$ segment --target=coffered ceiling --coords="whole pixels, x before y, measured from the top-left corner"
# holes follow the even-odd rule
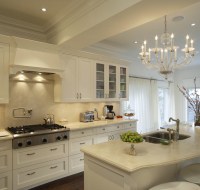
[[[138,64],[137,68],[140,68],[138,56],[140,45],[145,38],[149,44],[153,44],[154,36],[162,34],[164,27],[164,21],[163,16],[167,14],[167,25],[169,33],[174,32],[176,41],[180,46],[184,45],[184,38],[187,33],[191,35],[195,41],[195,45],[200,52],[200,38],[199,34],[200,26],[199,16],[200,4],[200,0],[138,0],[0,0],[0,33],[6,35],[15,36],[55,44],[67,50],[70,49],[79,50],[113,57],[134,62],[134,66]],[[182,15],[184,19],[178,22],[174,22],[173,18]],[[191,27],[192,22],[196,23],[196,27]],[[42,8],[47,8],[46,12],[41,11]],[[137,40],[138,44],[132,43]],[[199,64],[197,60],[194,64]]]

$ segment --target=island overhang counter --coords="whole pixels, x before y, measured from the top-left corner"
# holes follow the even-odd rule
[[[190,135],[190,138],[171,143],[170,145],[154,144],[146,142],[139,143],[135,145],[137,154],[134,156],[129,154],[130,147],[130,143],[126,143],[118,140],[90,146],[83,147],[82,150],[84,154],[84,186],[85,190],[98,190],[102,189],[117,190],[146,190],[155,185],[170,181],[175,181],[181,168],[192,163],[200,162],[200,128],[185,125],[181,127],[180,133]]]

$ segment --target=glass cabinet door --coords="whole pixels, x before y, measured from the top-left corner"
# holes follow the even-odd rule
[[[116,98],[116,83],[117,85],[116,80],[116,66],[109,65],[109,98]]]
[[[105,90],[105,85],[104,87],[105,81],[105,76],[104,78],[105,72],[105,65],[100,63],[96,63],[96,98],[104,98]]]
[[[127,68],[120,67],[120,98],[126,98],[127,96],[127,91],[126,86],[127,88],[127,82],[126,78],[127,74]]]

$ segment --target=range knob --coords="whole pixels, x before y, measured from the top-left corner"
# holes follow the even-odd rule
[[[47,139],[45,138],[43,138],[42,141],[43,143],[47,143]]]
[[[56,139],[60,141],[61,140],[61,136],[57,136],[57,138]]]
[[[22,147],[23,143],[21,142],[19,142],[18,145],[18,147]]]
[[[66,139],[68,138],[67,135],[64,135],[63,138]]]
[[[31,140],[28,140],[27,143],[27,145],[31,145],[32,144]]]

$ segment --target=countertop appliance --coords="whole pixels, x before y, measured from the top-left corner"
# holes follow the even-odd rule
[[[14,127],[10,127],[6,129],[13,135],[13,149],[23,148],[32,146],[39,145],[56,142],[61,141],[68,140],[69,136],[69,129],[63,126],[56,124],[47,125],[45,124],[38,124],[34,125],[29,125]]]
[[[80,113],[80,121],[83,122],[93,122],[94,120],[94,112],[92,111],[88,111],[86,112]]]
[[[106,105],[105,104],[104,109],[107,108],[107,112],[105,116],[106,116],[106,119],[114,119],[115,113],[113,110],[113,105]]]

